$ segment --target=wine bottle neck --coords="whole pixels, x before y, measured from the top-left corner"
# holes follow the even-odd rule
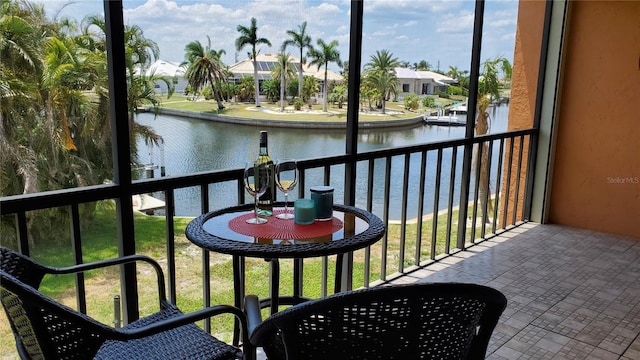
[[[268,154],[267,139],[267,133],[265,132],[261,132],[260,135],[260,147],[259,151],[260,155],[266,155]]]

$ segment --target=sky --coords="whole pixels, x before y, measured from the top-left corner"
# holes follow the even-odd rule
[[[286,30],[296,30],[305,21],[314,46],[319,38],[328,43],[337,39],[341,61],[349,61],[350,0],[310,0],[306,1],[272,0],[123,0],[125,24],[141,26],[146,38],[156,41],[160,49],[160,59],[177,63],[184,61],[185,44],[196,40],[206,45],[210,37],[212,50],[226,50],[222,60],[228,65],[247,58],[250,46],[237,51],[235,41],[239,34],[236,29],[238,25],[249,26],[251,17],[257,18],[258,36],[269,39],[273,47],[263,45],[258,49],[262,53],[276,53],[287,38]],[[364,0],[364,16],[362,64],[366,64],[377,51],[387,50],[400,60],[413,64],[425,59],[433,68],[446,72],[452,65],[461,70],[469,70],[472,42],[475,2],[470,0]],[[512,62],[515,39],[518,0],[486,0],[483,29],[482,61],[501,56]],[[102,0],[80,0],[70,1],[48,0],[31,0],[43,3],[50,17],[71,17],[79,21],[86,15],[104,14]],[[299,49],[290,47],[286,49],[292,56],[299,57]],[[334,63],[331,68],[338,69]]]

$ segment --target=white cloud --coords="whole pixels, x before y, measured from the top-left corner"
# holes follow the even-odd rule
[[[474,14],[466,11],[463,11],[458,14],[448,14],[438,21],[436,31],[439,33],[456,33],[472,31],[474,23]]]
[[[262,52],[276,52],[287,37],[286,30],[296,30],[303,21],[308,21],[307,30],[315,46],[317,39],[321,38],[327,42],[338,40],[342,61],[348,58],[350,35],[350,0],[310,0],[304,1],[271,0],[124,0],[125,23],[140,25],[146,37],[158,43],[163,60],[181,62],[184,58],[184,48],[187,43],[197,40],[206,45],[207,35],[211,37],[212,49],[224,49],[227,53],[222,59],[228,64],[234,63],[236,57],[243,59],[249,49],[235,50],[235,40],[239,35],[235,28],[240,24],[249,26],[251,17],[258,19],[258,35],[269,39],[274,47],[261,47]],[[364,4],[363,52],[362,58],[365,63],[376,50],[387,49],[402,61],[416,62],[425,59],[435,67],[439,59],[443,68],[454,65],[464,69],[468,68],[474,17],[474,2],[469,0],[366,0]],[[483,46],[483,56],[490,51],[496,51],[491,56],[513,53],[517,0],[499,1],[492,0],[486,2],[485,31],[493,31],[484,42],[492,42],[491,46]],[[78,20],[89,14],[103,14],[102,1],[92,0],[80,0],[66,7],[63,14],[73,14]],[[51,12],[66,1],[46,0],[45,7]]]

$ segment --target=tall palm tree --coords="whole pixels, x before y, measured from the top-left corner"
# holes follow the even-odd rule
[[[181,64],[187,67],[185,75],[189,83],[196,92],[210,83],[219,110],[225,109],[222,100],[222,84],[226,82],[226,68],[220,57],[226,52],[223,50],[216,51],[211,49],[211,42],[208,36],[208,45],[205,47],[198,41],[191,42],[185,46],[185,61]]]
[[[290,55],[283,52],[278,55],[278,60],[276,66],[274,66],[271,72],[273,79],[280,79],[280,112],[284,111],[285,92],[287,80],[293,77],[295,73],[295,69],[290,61]]]
[[[135,114],[141,104],[151,104],[155,108],[159,103],[154,90],[154,80],[164,81],[169,87],[169,97],[173,92],[173,85],[169,79],[155,75],[150,77],[143,73],[153,61],[157,60],[159,56],[159,47],[154,41],[146,38],[141,28],[135,25],[125,25],[124,30],[125,52],[125,65],[127,80],[127,102],[131,152],[132,162],[137,162],[138,151],[136,137],[141,136],[146,143],[159,144],[161,137],[149,126],[142,125],[135,122]],[[84,34],[91,34],[89,28],[93,26],[100,30],[101,34],[94,34],[94,45],[91,45],[96,49],[106,49],[105,25],[104,18],[96,16],[92,16],[83,20]]]
[[[259,81],[257,73],[258,70],[257,65],[257,56],[256,45],[265,44],[271,47],[271,44],[269,40],[265,38],[259,38],[257,34],[257,20],[252,17],[250,26],[246,27],[241,25],[237,25],[237,31],[241,34],[236,40],[236,47],[239,52],[245,45],[251,45],[252,49],[250,56],[252,60],[254,69],[255,97],[255,106],[260,108],[259,91]]]
[[[373,86],[379,90],[381,95],[382,113],[386,113],[386,101],[391,94],[395,94],[398,86],[398,79],[395,73],[395,68],[399,66],[399,61],[388,50],[385,49],[377,51],[375,55],[371,55],[370,62],[365,65],[365,73],[368,80]]]
[[[289,35],[290,39],[285,40],[282,45],[282,51],[284,51],[287,46],[292,45],[297,47],[300,51],[300,62],[298,72],[298,96],[302,98],[303,76],[303,66],[306,62],[303,52],[305,48],[310,49],[311,47],[311,37],[306,34],[307,21],[298,26],[299,32],[295,32],[295,30],[287,30],[287,35]]]
[[[343,66],[340,58],[340,54],[337,48],[339,44],[337,40],[333,40],[330,44],[325,43],[322,39],[318,39],[317,42],[319,49],[313,48],[309,49],[308,55],[310,56],[312,60],[309,64],[312,65],[317,65],[319,71],[322,66],[324,66],[323,102],[323,111],[327,113],[327,99],[328,83],[327,78],[328,64],[334,62],[339,66]]]
[[[476,136],[487,134],[489,127],[489,115],[487,110],[493,101],[499,100],[500,96],[500,74],[504,75],[505,79],[510,80],[512,73],[512,67],[508,60],[503,57],[499,57],[494,59],[485,61],[482,66],[482,71],[479,78],[478,89],[477,116],[475,128]],[[483,214],[484,221],[488,221],[488,214],[492,213],[492,203],[488,201],[489,191],[488,147],[486,143],[479,143],[478,148],[475,165],[476,174],[479,174],[479,189],[480,209],[487,209],[487,212]]]

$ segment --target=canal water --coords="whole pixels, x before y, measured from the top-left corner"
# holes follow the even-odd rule
[[[278,158],[287,158],[305,159],[344,154],[346,133],[344,129],[290,129],[228,124],[173,116],[161,115],[156,117],[151,113],[139,113],[135,119],[138,123],[152,127],[164,140],[164,151],[154,148],[148,148],[142,141],[138,141],[139,157],[142,163],[165,164],[166,175],[181,175],[212,170],[243,168],[246,161],[253,161],[258,153],[259,130],[268,130],[269,152],[274,161]],[[464,138],[465,127],[457,127],[420,125],[412,128],[392,129],[372,129],[360,130],[358,137],[358,152]],[[399,219],[401,215],[404,158],[393,157],[391,172],[389,219]],[[199,189],[195,188],[176,189],[176,216],[197,216],[201,213]],[[211,186],[211,211],[236,204],[236,184],[229,183]],[[381,217],[384,201],[384,178],[385,166],[383,161],[377,161],[374,172],[373,212]],[[424,214],[432,213],[433,207],[437,152],[430,152],[427,158],[427,172]],[[439,209],[446,208],[449,194],[449,177],[452,151],[443,151],[443,160]],[[508,104],[490,109],[491,133],[507,131]],[[343,198],[343,167],[332,167],[330,184],[336,188],[336,201],[341,202]],[[420,171],[420,156],[411,156],[409,191],[417,191]],[[357,189],[367,190],[367,164],[358,165]],[[314,170],[307,173],[306,183],[307,187],[323,183],[323,172]],[[417,201],[414,195],[407,207],[410,219],[417,217]],[[366,207],[366,193],[356,194],[357,206]],[[462,151],[461,147],[458,152],[456,178],[460,178]],[[458,203],[460,195],[454,195],[453,200],[454,204]],[[457,194],[459,180],[453,192]],[[154,176],[161,176],[156,168]],[[153,194],[161,199],[163,194]],[[279,200],[283,199],[282,194],[278,194]]]

